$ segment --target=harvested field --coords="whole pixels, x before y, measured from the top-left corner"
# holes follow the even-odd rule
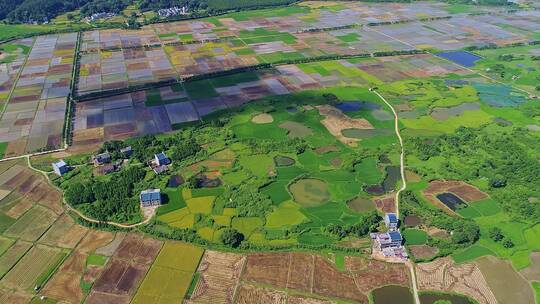
[[[345,144],[354,146],[359,139],[350,138],[343,136],[342,131],[346,129],[375,129],[368,120],[362,119],[353,119],[346,115],[340,110],[332,106],[328,105],[323,105],[315,107],[319,110],[320,115],[325,116],[325,117],[321,122],[327,129],[332,135]]]
[[[267,113],[260,113],[262,114],[258,114],[253,117],[252,117],[251,121],[256,124],[266,124],[271,123],[274,121],[273,116]]]
[[[319,256],[315,256],[315,264],[313,276],[313,293],[328,297],[337,297],[360,302],[364,303],[368,303],[368,297],[358,289],[354,279],[350,274],[337,271],[334,266],[330,262]]]
[[[9,290],[0,290],[0,303],[19,304],[25,304],[30,303],[30,301],[32,297],[32,295],[27,293],[17,291]]]
[[[290,253],[275,253],[271,254],[263,253],[257,253],[248,255],[243,277],[243,280],[272,285],[281,288],[285,288],[287,285],[288,275],[288,271],[290,263],[291,255]]]
[[[5,214],[13,218],[17,219],[21,216],[27,211],[34,205],[34,202],[30,200],[25,197],[24,197],[15,202],[14,204],[9,210],[5,212]]]
[[[94,284],[92,291],[94,291],[116,295],[126,295],[131,296],[135,291],[140,282],[143,278],[149,266],[138,264],[131,264],[130,262],[114,258],[112,258],[107,265],[102,274]]]
[[[11,226],[5,231],[6,236],[17,237],[29,241],[36,241],[49,227],[56,219],[56,214],[44,207],[36,205],[26,213],[22,216]]]
[[[162,242],[151,238],[147,238],[140,234],[127,234],[118,248],[116,252],[114,257],[118,259],[122,259],[133,262],[133,263],[148,264],[152,263],[156,257],[161,247]]]
[[[510,262],[497,259],[496,257],[490,256],[486,256],[477,260],[476,263],[496,298],[499,303],[511,303],[520,304],[535,303],[535,295],[528,281],[527,281],[515,271]]]
[[[103,255],[111,256],[117,248],[116,246],[109,255],[104,253],[110,253],[106,250],[100,250],[102,249],[116,239],[114,234],[110,232],[94,230],[90,230],[78,245],[77,250],[82,253],[89,253],[93,252],[97,250],[101,252],[96,252]],[[124,235],[126,234],[121,233],[117,233],[116,236]],[[118,245],[119,245],[121,241],[119,238]]]
[[[27,242],[21,241],[19,240],[13,245],[3,254],[0,257],[0,278],[12,268],[19,260],[32,246],[32,244]]]
[[[286,287],[287,288],[309,291],[311,290],[313,282],[312,278],[313,278],[314,267],[315,259],[313,255],[297,253],[291,255],[290,267]]]
[[[235,303],[242,304],[250,304],[254,303],[265,304],[287,304],[287,295],[285,292],[273,290],[266,288],[256,287],[252,285],[246,284],[242,284],[237,291],[236,299]]]
[[[199,280],[193,292],[189,302],[194,303],[232,303],[235,289],[246,260],[245,256],[237,254],[212,251],[206,251],[198,268],[200,275]]]
[[[468,203],[474,202],[488,198],[488,195],[475,187],[465,183],[461,181],[433,181],[429,183],[427,188],[422,191],[424,197],[436,206],[442,207],[441,208],[446,211],[449,212],[440,201],[435,197],[439,194],[444,193],[451,193],[462,199]]]
[[[111,241],[107,244],[100,248],[96,249],[95,253],[107,256],[112,256],[116,251],[122,242],[126,235],[125,233],[121,232],[115,234],[113,240]]]
[[[438,253],[438,249],[436,247],[432,247],[427,245],[413,245],[408,247],[411,253],[415,259],[423,260],[431,258],[437,254]]]
[[[85,235],[87,233],[88,229],[75,223],[69,216],[64,214],[57,220],[39,241],[41,243],[52,246],[56,246],[66,248],[74,248]]]
[[[32,288],[41,280],[46,279],[40,276],[45,275],[58,264],[65,255],[66,254],[59,249],[42,245],[37,245],[32,247],[28,253],[3,277],[0,283],[11,288],[15,288],[24,290],[28,290]]]
[[[312,129],[311,129],[303,124],[298,122],[292,121],[285,121],[280,124],[279,125],[280,128],[287,130],[287,136],[290,138],[303,138],[312,135],[313,133]]]
[[[451,258],[447,257],[438,259],[432,262],[417,264],[416,273],[417,273],[418,289],[428,291],[454,292],[466,295],[474,299],[481,304],[494,304],[498,303],[493,292],[489,287],[482,273],[477,265],[473,263],[455,264]]]
[[[336,302],[330,301],[322,300],[314,298],[305,297],[305,296],[296,295],[294,296],[290,295],[287,300],[287,304],[332,304]]]
[[[410,278],[408,269],[402,264],[385,263],[380,261],[358,257],[347,256],[345,259],[345,267],[354,277],[356,285],[361,291],[367,294],[372,290],[379,287],[389,285],[397,285],[410,287]]]
[[[85,269],[87,255],[75,251],[62,265],[43,289],[42,294],[46,296],[54,299],[68,302],[79,303],[81,302],[84,296],[80,286],[80,281]]]

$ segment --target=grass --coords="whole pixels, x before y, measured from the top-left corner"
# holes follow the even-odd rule
[[[165,214],[175,210],[177,210],[187,206],[182,196],[179,188],[170,189],[172,188],[167,188],[162,191],[163,196],[164,194],[166,204],[159,207],[156,212],[157,216]]]
[[[496,255],[494,252],[487,248],[479,245],[473,245],[461,251],[455,253],[451,255],[453,259],[456,263],[462,263],[475,260],[476,259],[483,256],[490,255]]]
[[[186,200],[187,207],[188,207],[191,213],[196,214],[194,213],[210,214],[212,210],[213,203],[215,198],[215,196],[209,196],[205,197],[199,197],[193,198]]]
[[[186,82],[184,85],[186,91],[189,96],[193,99],[199,99],[210,98],[219,96],[219,95],[214,88],[209,80],[198,80],[200,81]]]
[[[0,213],[0,233],[1,233],[8,229],[12,224],[16,222],[16,220],[15,219],[8,216],[3,213]]]
[[[193,276],[190,284],[186,293],[186,298],[190,298],[196,287],[200,277],[200,273],[199,272],[195,272]]]
[[[532,282],[531,283],[532,287],[535,293],[535,297],[536,301],[537,304],[540,304],[540,282],[534,281]]]
[[[297,204],[289,200],[290,201],[283,202],[270,213],[267,215],[265,227],[268,228],[278,228],[291,226],[300,224],[307,219],[305,215],[300,211],[301,207]]]
[[[257,229],[263,226],[263,222],[260,218],[254,217],[237,217],[232,220],[231,227],[237,230],[243,234],[247,238]]]
[[[403,231],[403,238],[405,239],[405,243],[408,245],[422,245],[426,243],[428,238],[428,236],[426,232],[422,230],[416,229],[407,229]]]
[[[100,255],[96,254],[91,254],[87,257],[86,264],[86,265],[90,265],[103,266],[106,264],[108,258],[105,256]]]
[[[240,73],[226,76],[217,77],[210,80],[211,84],[216,88],[223,87],[233,86],[240,83],[250,82],[259,80],[259,79],[258,75],[254,72],[249,71],[249,72]]]
[[[26,25],[20,25],[0,24],[0,41],[32,35],[40,33],[46,33],[55,29],[50,26],[30,25],[24,24]]]

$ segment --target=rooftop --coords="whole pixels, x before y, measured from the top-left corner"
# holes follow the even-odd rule
[[[60,160],[58,161],[53,163],[53,166],[60,167],[62,167],[67,166],[67,165],[64,160]]]
[[[140,200],[143,202],[153,201],[158,200],[160,200],[161,196],[160,195],[160,189],[149,189],[141,192],[140,196]]]
[[[387,213],[386,216],[387,217],[389,222],[392,223],[397,223],[398,221],[397,215],[394,213]]]
[[[159,160],[163,160],[167,159],[167,157],[164,152],[161,152],[155,155],[155,157]]]

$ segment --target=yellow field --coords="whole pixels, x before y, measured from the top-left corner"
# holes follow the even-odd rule
[[[136,304],[149,303],[180,303],[184,298],[186,292],[189,287],[193,274],[197,267],[204,251],[200,248],[192,245],[178,242],[166,242],[147,275],[144,279],[135,296],[132,303]]]

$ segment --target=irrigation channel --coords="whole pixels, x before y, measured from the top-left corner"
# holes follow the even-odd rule
[[[400,169],[402,184],[399,190],[395,193],[396,214],[399,219],[399,203],[400,193],[406,189],[407,185],[405,175],[405,154],[404,149],[403,140],[400,133],[399,126],[399,121],[397,113],[392,105],[378,92],[373,88],[369,89],[374,93],[389,107],[392,112],[394,116],[395,132],[398,138],[401,149],[400,160]],[[414,263],[409,260],[405,263],[410,270],[415,304],[420,304],[418,292],[415,271],[414,267]]]

